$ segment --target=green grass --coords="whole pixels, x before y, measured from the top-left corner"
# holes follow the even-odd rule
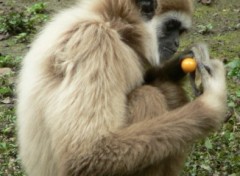
[[[182,41],[182,48],[197,42],[203,41],[209,44],[211,56],[219,58],[226,62],[228,89],[228,103],[230,120],[217,132],[209,136],[207,139],[201,140],[196,144],[192,148],[189,156],[186,161],[182,176],[240,176],[240,57],[240,42],[239,40],[240,32],[237,27],[239,24],[239,12],[235,9],[239,8],[239,0],[232,0],[231,4],[224,0],[217,0],[214,5],[209,7],[197,4],[196,12],[194,16],[194,26],[191,32],[184,37]],[[7,49],[3,48],[4,54],[0,55],[0,67],[6,67],[12,70],[8,75],[0,75],[0,176],[23,176],[24,174],[21,168],[17,153],[16,125],[15,104],[15,78],[20,66],[20,61],[24,54],[17,54],[9,52],[19,46],[22,41],[24,45],[28,45],[30,40],[28,37],[35,33],[37,28],[48,19],[46,4],[41,2],[28,7],[9,11],[0,16],[0,33],[9,33],[10,37],[7,41],[18,40]],[[224,21],[224,25],[219,22]]]
[[[8,55],[4,56],[0,56],[0,68],[3,67],[1,68],[6,67],[8,67],[16,69],[19,68],[20,63],[22,59],[22,57],[15,57]]]
[[[16,8],[13,10],[8,11],[0,15],[0,34],[6,34],[11,36],[15,35],[16,42],[27,42],[29,39],[30,34],[34,33],[39,25],[44,22],[48,21],[48,15],[44,13],[46,13],[46,3],[41,2],[39,3],[33,4],[33,5],[27,8],[20,9]]]
[[[22,59],[23,55],[13,56],[9,51],[9,54],[5,54],[0,53],[0,68],[6,68],[10,70],[8,73],[1,75],[0,73],[0,176],[23,176],[24,174],[21,168],[20,161],[18,158],[18,151],[16,135],[16,130],[15,99],[15,79],[18,71],[20,67],[20,63]],[[36,31],[39,26],[48,19],[48,15],[46,13],[46,3],[41,2],[32,5],[26,8],[22,8],[20,9],[12,5],[13,10],[8,11],[8,10],[0,15],[0,34],[10,36],[6,44],[1,45],[4,53],[4,46],[7,45],[7,48],[13,49],[18,47],[19,43],[29,44],[30,38]]]
[[[210,54],[212,57],[221,59],[226,63],[228,90],[228,104],[230,120],[217,132],[213,134],[206,139],[195,144],[186,162],[184,170],[182,174],[183,176],[187,175],[196,176],[240,176],[240,113],[240,54],[240,44],[239,16],[238,8],[239,10],[238,0],[232,0],[231,4],[223,0],[215,1],[215,5],[209,6],[197,5],[196,12],[194,15],[194,26],[191,32],[185,36],[182,41],[182,48],[183,48],[197,42],[206,42],[209,46]]]
[[[0,159],[0,175],[3,176],[23,176],[23,173],[21,169],[19,160],[17,154],[16,133],[15,123],[16,121],[15,109],[12,107],[7,107],[7,108],[1,105],[0,108],[0,154],[1,152]]]

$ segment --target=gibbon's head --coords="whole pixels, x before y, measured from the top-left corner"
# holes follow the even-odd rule
[[[193,9],[193,0],[79,0],[91,6],[93,11],[106,21],[108,21],[118,32],[121,36],[122,40],[128,44],[141,58],[147,59],[150,64],[156,66],[173,56],[179,47],[179,37],[191,27],[191,21]]]
[[[170,58],[175,54],[179,46],[179,37],[191,27],[192,19],[193,8],[193,4],[192,0],[135,0],[137,6],[143,19],[146,23],[147,28],[152,35],[153,43],[157,46],[153,46],[155,54],[151,63],[158,65]]]

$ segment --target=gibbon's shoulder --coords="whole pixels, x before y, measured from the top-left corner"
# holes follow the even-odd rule
[[[77,3],[68,8],[62,10],[51,18],[50,22],[47,23],[37,37],[38,38],[45,38],[42,40],[46,41],[45,39],[51,43],[51,39],[52,40],[56,41],[57,38],[73,28],[80,27],[82,23],[94,22],[92,24],[100,23],[117,30],[119,25],[118,22],[123,23],[120,25],[128,26],[128,24],[137,24],[141,23],[139,16],[132,2],[127,0],[79,0]],[[111,25],[110,23],[115,23]]]
[[[60,12],[53,16],[49,23],[45,26],[43,32],[47,33],[52,30],[56,33],[65,31],[72,27],[74,25],[76,25],[84,21],[93,20],[100,20],[99,16],[98,16],[91,11],[85,8],[84,7],[82,4],[78,4],[74,7],[71,7]]]
[[[83,5],[83,3],[79,3],[74,6],[63,10],[61,12],[57,13],[50,19],[48,23],[46,23],[36,36],[32,44],[30,52],[28,54],[35,52],[36,48],[40,52],[41,49],[41,53],[46,52],[48,52],[46,50],[52,47],[58,41],[67,33],[70,32],[78,27],[80,27],[81,22],[94,21],[98,21],[100,20],[99,16],[98,16],[91,11],[87,9],[86,10],[86,5]]]

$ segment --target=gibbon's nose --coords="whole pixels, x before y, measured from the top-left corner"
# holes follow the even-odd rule
[[[179,39],[175,39],[174,44],[177,49],[179,46]]]

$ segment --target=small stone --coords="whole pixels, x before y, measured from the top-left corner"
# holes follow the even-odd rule
[[[9,74],[12,72],[11,68],[0,68],[0,75],[4,75]]]

